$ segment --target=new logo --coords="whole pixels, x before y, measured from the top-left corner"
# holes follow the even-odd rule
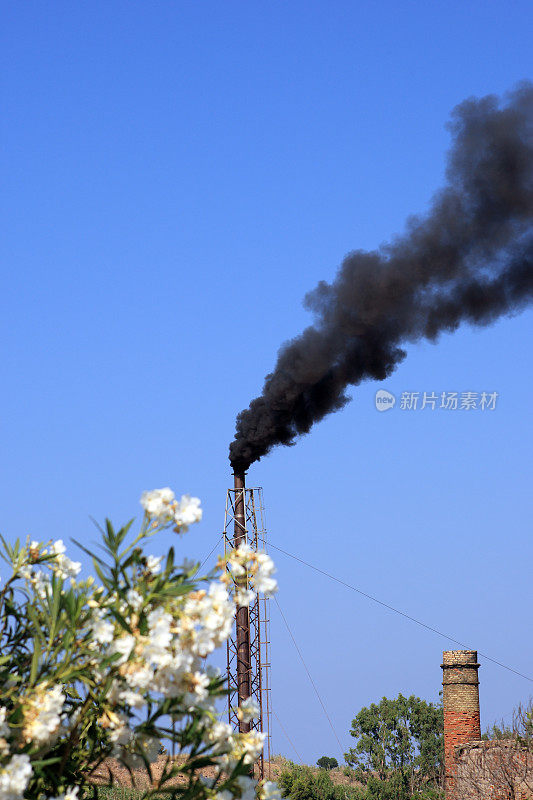
[[[385,390],[381,389],[376,392],[375,401],[376,409],[381,412],[389,410],[393,408],[395,404],[396,400],[395,396],[391,393]]]

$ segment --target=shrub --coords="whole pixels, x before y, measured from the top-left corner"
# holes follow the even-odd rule
[[[2,539],[3,555],[11,570],[0,594],[0,800],[40,799],[70,800],[96,794],[90,783],[90,772],[111,755],[130,768],[144,768],[151,778],[150,764],[161,751],[162,741],[171,742],[182,757],[177,763],[167,758],[161,778],[144,796],[165,790],[166,797],[185,795],[188,800],[244,798],[276,799],[278,789],[268,781],[257,786],[250,776],[251,766],[262,750],[262,735],[256,732],[240,735],[218,719],[214,702],[226,692],[223,678],[201,660],[226,641],[231,629],[236,595],[242,603],[254,587],[275,590],[272,560],[241,545],[208,576],[198,577],[198,565],[188,562],[176,566],[173,546],[164,559],[144,554],[143,547],[156,532],[171,529],[180,534],[202,517],[198,499],[184,496],[178,502],[169,488],[143,494],[144,519],[136,536],[131,534],[132,522],[116,531],[108,520],[102,530],[102,553],[98,555],[81,546],[92,558],[97,578],[78,579],[82,565],[69,559],[62,541],[16,543],[12,546]],[[202,781],[199,771],[206,766],[215,767],[215,778]],[[168,784],[179,773],[187,779],[179,786]],[[256,710],[250,702],[245,713],[251,717]]]
[[[334,784],[328,772],[321,770],[317,774],[308,766],[300,766],[289,762],[288,767],[279,775],[278,784],[285,797],[289,797],[293,800],[363,800],[364,794],[359,789]]]

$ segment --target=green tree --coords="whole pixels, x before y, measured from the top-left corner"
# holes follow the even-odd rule
[[[338,767],[338,762],[336,758],[332,757],[322,756],[316,762],[319,767],[323,769],[330,770]]]
[[[442,783],[443,769],[443,714],[441,706],[426,702],[414,696],[405,699],[400,693],[396,699],[391,700],[384,697],[378,705],[374,704],[362,709],[353,720],[350,733],[358,743],[345,754],[346,762],[354,769],[356,777],[367,787],[367,797],[384,798],[392,797],[398,800],[409,800],[414,797],[431,796],[429,790],[438,790]]]

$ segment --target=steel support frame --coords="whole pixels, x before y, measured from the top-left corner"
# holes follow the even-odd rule
[[[269,615],[269,600],[263,596],[257,596],[249,608],[239,607],[236,613],[236,625],[227,643],[228,697],[228,719],[233,728],[242,732],[255,730],[266,734],[264,749],[256,765],[256,773],[261,778],[265,777],[265,771],[270,773],[271,741],[271,709]],[[253,550],[266,550],[266,535],[262,489],[258,487],[250,488],[238,486],[227,491],[224,532],[224,547],[226,556],[244,540]],[[241,701],[250,695],[260,708],[260,716],[248,723],[243,723],[236,712]]]

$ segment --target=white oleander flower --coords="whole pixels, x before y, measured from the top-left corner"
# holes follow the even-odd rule
[[[260,794],[261,800],[281,800],[281,792],[276,782],[266,780],[262,784],[260,788]]]
[[[73,561],[64,555],[59,562],[56,572],[60,577],[64,579],[69,578],[74,578],[80,573],[81,569],[81,562],[77,562]]]
[[[191,593],[185,602],[181,616],[177,622],[176,627],[180,634],[180,643],[182,647],[188,647],[196,654],[204,657],[225,641],[230,633],[233,620],[234,606],[225,586],[218,582],[211,582],[208,591],[203,589]]]
[[[244,753],[244,763],[253,764],[259,757],[263,749],[266,734],[256,731],[250,731],[247,735],[243,749]]]
[[[234,571],[236,570],[239,575],[241,570],[247,571],[246,570],[249,561],[254,557],[254,552],[248,543],[244,541],[235,549],[231,553],[228,562]]]
[[[51,582],[48,576],[45,572],[41,570],[37,570],[32,577],[32,583],[36,592],[41,599],[45,599],[51,591]]]
[[[67,789],[64,793],[49,799],[52,800],[78,800],[78,787],[76,787]]]
[[[163,560],[163,556],[157,557],[152,555],[148,555],[146,559],[147,565],[146,563],[147,570],[153,575],[158,575],[161,571],[161,565]]]
[[[169,487],[143,492],[140,501],[148,517],[153,519],[160,524],[164,524],[170,522],[173,517],[175,505],[175,494]]]
[[[193,654],[189,651],[177,648],[175,653],[171,656],[168,662],[157,668],[153,682],[153,688],[167,697],[176,697],[191,690],[191,685],[185,681],[185,676],[189,675],[194,672],[197,665]]]
[[[21,576],[27,580],[32,586],[37,596],[42,599],[46,599],[51,589],[50,577],[43,571],[39,569],[32,569],[26,568],[21,571]]]
[[[125,634],[118,638],[114,638],[109,649],[109,654],[120,653],[120,658],[113,663],[116,665],[122,665],[127,661],[136,642],[135,637],[130,634]]]
[[[148,625],[150,630],[156,630],[162,626],[166,629],[168,629],[172,622],[172,616],[161,607],[157,607],[150,612],[147,617]]]
[[[170,629],[173,621],[172,616],[159,607],[155,609],[148,614],[148,623],[149,629],[148,636],[143,645],[142,655],[147,663],[157,666],[164,666],[170,663],[172,655],[169,649],[172,641],[172,634]]]
[[[118,746],[123,746],[129,744],[132,738],[133,733],[126,723],[127,717],[125,717],[124,723],[116,726],[109,731],[109,737],[112,743]],[[114,753],[118,752],[116,749]]]
[[[181,500],[176,505],[174,513],[174,520],[177,532],[185,533],[190,525],[200,521],[203,513],[200,507],[200,499],[189,495],[182,495]]]
[[[40,745],[52,743],[58,735],[61,722],[61,714],[65,698],[60,685],[48,689],[43,685],[38,685],[34,693],[24,701],[24,723],[22,734],[24,741]]]
[[[9,726],[6,721],[7,709],[3,705],[0,709],[0,737],[8,737],[10,734],[10,730]]]
[[[20,800],[22,799],[32,774],[32,769],[29,756],[26,754],[14,755],[7,764],[0,769],[0,800]]]
[[[130,588],[126,594],[126,599],[131,608],[135,610],[139,610],[142,606],[144,601],[143,597],[134,589]]]
[[[0,755],[5,756],[9,755],[10,750],[7,738],[10,737],[11,732],[8,724],[6,721],[7,709],[4,707],[0,707]]]
[[[206,674],[200,671],[196,671],[184,675],[184,681],[190,693],[198,696],[202,700],[206,698],[208,694],[209,678]]]
[[[213,635],[211,631],[204,629],[199,629],[193,633],[192,639],[193,637],[192,648],[194,653],[204,658],[212,652],[215,648],[215,644]]]
[[[50,547],[50,553],[56,555],[62,555],[66,552],[66,548],[64,544],[62,538],[52,543]]]
[[[272,576],[275,572],[275,566],[270,556],[263,552],[258,552],[255,557],[256,565],[256,570],[253,578],[255,590],[264,594],[269,597],[277,591],[277,581]]]
[[[246,588],[237,586],[234,595],[235,602],[237,606],[248,606],[254,602],[256,596],[254,591]]]
[[[246,575],[246,567],[236,558],[230,557],[228,561],[229,567],[230,565],[232,575],[234,578],[238,578],[242,577]]]
[[[262,593],[266,596],[270,596],[277,591],[277,582],[272,576],[276,570],[273,561],[264,551],[253,551],[248,543],[244,542],[232,552],[226,562],[236,587],[235,601],[239,605],[246,605],[253,601],[251,597],[246,603],[246,574],[249,578],[252,588],[258,593]],[[231,579],[226,576],[220,579],[227,583]]]
[[[50,545],[50,553],[55,556],[54,562],[49,563],[54,572],[62,579],[75,578],[81,570],[81,563],[73,561],[65,555],[66,549],[64,545],[63,540],[59,539]]]
[[[240,705],[237,709],[237,717],[244,722],[248,722],[259,717],[260,711],[260,707],[254,698],[248,696]]]
[[[239,776],[236,780],[237,785],[238,785],[241,792],[241,800],[255,800],[256,789],[257,785],[257,780],[247,776]]]
[[[233,728],[227,723],[218,720],[213,724],[211,725],[207,733],[207,738],[217,750],[226,750],[230,748],[234,735]]]
[[[99,723],[108,733],[110,741],[117,746],[126,745],[131,741],[133,734],[128,724],[129,720],[128,716],[122,712],[116,713],[114,711],[108,710],[102,714],[98,721]]]
[[[149,667],[143,664],[129,663],[124,677],[129,687],[134,690],[137,689],[143,690],[151,687],[154,681],[154,671]]]
[[[256,591],[263,594],[267,597],[269,597],[276,593],[278,589],[278,585],[276,580],[274,578],[260,574],[259,574],[254,577],[253,584]]]
[[[128,689],[120,691],[119,700],[133,708],[142,708],[146,703],[146,702],[143,696],[137,692],[134,692]]]
[[[251,547],[249,543],[245,541],[242,541],[236,551],[237,554],[241,560],[251,559],[254,556],[255,552]]]
[[[104,619],[104,611],[98,608],[93,611],[93,620],[91,623],[90,628],[94,639],[101,644],[108,644],[112,642],[114,637],[114,625],[110,622]]]
[[[232,745],[230,752],[226,752],[216,757],[216,761],[224,771],[231,771],[242,758],[244,764],[253,764],[258,758],[262,751],[266,734],[255,731],[251,731],[245,734],[234,735],[231,743]]]
[[[34,561],[43,555],[47,553],[46,549],[41,550],[41,543],[35,540],[32,540],[28,548],[27,553],[30,561]]]
[[[234,797],[232,793],[228,790],[224,790],[215,794],[215,800],[233,800]]]

